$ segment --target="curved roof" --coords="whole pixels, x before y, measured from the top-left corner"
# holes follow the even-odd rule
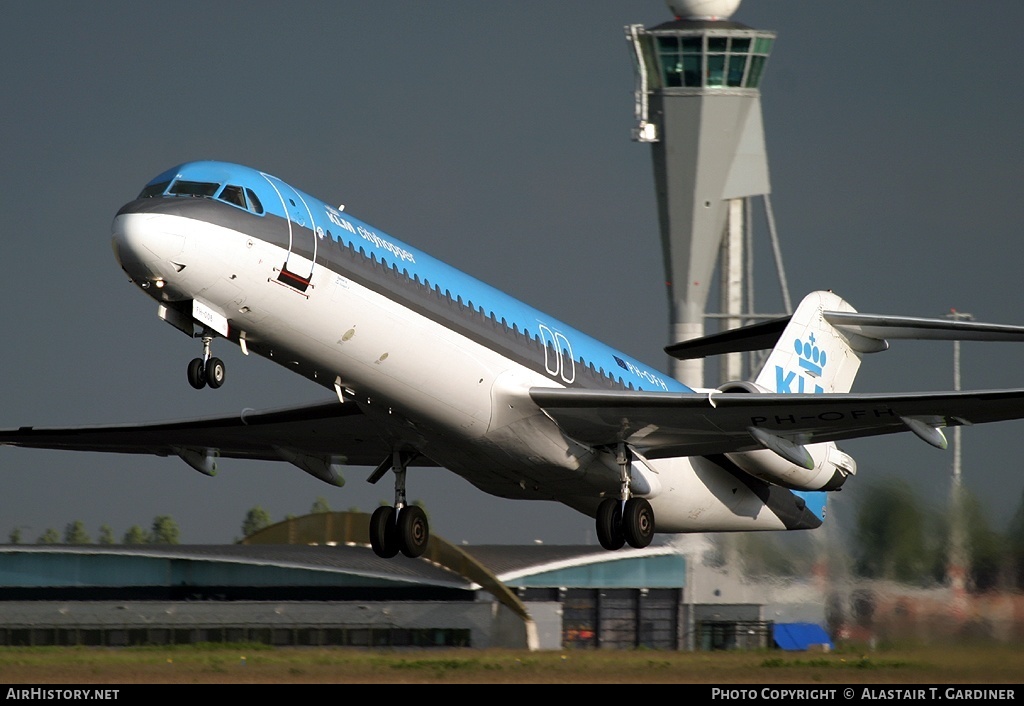
[[[358,545],[303,546],[299,545],[1,545],[0,550],[0,587],[71,587],[158,586],[176,587],[184,584],[251,587],[260,586],[327,586],[430,587],[471,590],[471,584],[457,573],[431,562],[385,560]]]
[[[418,589],[473,593],[482,588],[527,621],[530,615],[512,587],[547,586],[579,586],[682,587],[685,581],[685,559],[670,545],[609,552],[598,546],[542,545],[500,545],[456,546],[433,534],[426,552],[419,559],[377,557],[369,546],[366,513],[328,512],[293,518],[271,526],[231,545],[0,545],[0,587],[20,589],[40,588],[113,589],[121,587],[153,587],[176,591],[185,587],[216,587],[258,591],[262,588],[379,589]]]

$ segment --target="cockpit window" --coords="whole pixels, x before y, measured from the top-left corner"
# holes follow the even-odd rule
[[[166,193],[170,195],[206,198],[212,198],[249,211],[257,215],[263,215],[264,208],[260,200],[252,189],[232,184],[225,185],[221,189],[221,184],[212,182],[193,181],[182,179],[172,181],[165,181],[147,185],[140,194],[138,198],[152,198]]]
[[[259,199],[252,189],[246,188],[246,194],[248,195],[252,211],[258,215],[262,215],[264,211],[263,207]]]
[[[242,187],[231,185],[226,185],[219,195],[218,198],[231,204],[243,208],[247,208],[244,193]]]
[[[219,190],[219,184],[214,183],[176,180],[169,191],[169,194],[198,197],[211,197]]]
[[[251,189],[229,184],[224,187],[222,191],[218,194],[217,199],[259,215],[263,215],[263,207],[256,195]]]
[[[152,198],[163,194],[170,183],[170,181],[164,181],[148,185],[142,190],[138,197],[139,198]]]

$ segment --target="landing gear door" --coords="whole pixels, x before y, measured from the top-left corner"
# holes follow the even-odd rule
[[[278,194],[287,217],[288,239],[288,251],[279,271],[278,280],[302,292],[306,291],[310,285],[318,242],[318,229],[311,206],[295,189],[273,176],[264,174],[264,176]]]

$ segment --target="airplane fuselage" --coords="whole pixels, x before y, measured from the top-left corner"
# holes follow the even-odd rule
[[[221,162],[196,162],[179,166],[153,179],[139,198],[125,205],[114,219],[114,253],[132,281],[160,303],[163,318],[190,334],[225,337],[338,394],[340,404],[355,404],[392,439],[396,450],[416,451],[487,492],[501,497],[555,500],[593,516],[602,499],[620,493],[620,472],[613,449],[592,448],[567,437],[528,396],[529,388],[552,387],[689,392],[680,382],[486,285],[330,205],[262,172]],[[796,494],[753,478],[719,459],[681,457],[632,461],[633,493],[649,499],[662,532],[811,528],[821,521]]]

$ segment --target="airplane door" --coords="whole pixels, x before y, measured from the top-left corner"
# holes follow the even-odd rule
[[[288,240],[288,251],[279,271],[278,280],[302,292],[306,291],[310,285],[319,238],[318,229],[312,210],[307,202],[296,190],[275,177],[263,175],[274,188],[281,200],[282,205],[287,216]]]

